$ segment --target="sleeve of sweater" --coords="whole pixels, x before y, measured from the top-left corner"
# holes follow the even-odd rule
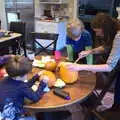
[[[45,82],[41,81],[38,87],[37,91],[34,92],[32,89],[33,88],[30,88],[27,84],[27,83],[22,84],[21,89],[23,93],[24,97],[25,97],[33,101],[34,102],[36,102],[40,100],[44,94],[46,92],[43,91],[47,84]]]
[[[29,87],[33,87],[31,86],[39,79],[39,75],[37,74],[33,76],[32,79],[30,79],[27,83]]]
[[[113,69],[117,64],[117,63],[120,58],[120,30],[116,35],[114,39],[112,49],[110,54],[107,60],[107,64],[110,65]]]

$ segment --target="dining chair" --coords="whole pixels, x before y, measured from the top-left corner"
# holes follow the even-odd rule
[[[97,109],[96,109],[99,104],[102,100],[105,95],[109,90],[109,88],[110,88],[112,84],[116,79],[115,79],[120,72],[120,60],[119,60],[116,66],[110,73],[108,78],[108,82],[105,86],[100,93],[101,94],[97,94],[97,101],[95,102],[93,107],[91,111],[92,113],[92,117],[98,118],[96,119],[99,120],[119,120],[120,116],[120,110],[118,111],[119,110],[115,111],[112,111],[106,110],[102,112],[98,112]]]
[[[52,33],[44,33],[32,32],[31,34],[30,32],[33,44],[33,50],[35,51],[35,55],[37,55],[42,52],[44,52],[48,54],[54,54],[55,49],[56,51],[56,46],[58,38],[58,34]]]
[[[16,40],[16,44],[17,43],[15,47],[14,45],[13,48],[14,50],[14,47],[17,48],[19,54],[21,54],[21,49],[22,47],[24,51],[24,55],[27,56],[26,53],[26,42],[25,38],[26,34],[26,23],[22,21],[14,21],[16,22],[11,22],[10,25],[10,31],[13,32],[19,33],[22,34],[22,35],[19,40]]]

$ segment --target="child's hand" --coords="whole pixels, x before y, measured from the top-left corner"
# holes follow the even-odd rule
[[[48,84],[49,80],[50,79],[46,76],[43,76],[42,79],[43,82],[47,84]]]
[[[40,77],[40,84],[44,89],[47,85],[48,87],[48,83],[49,79],[47,76],[43,75]]]
[[[40,77],[41,81],[42,81],[47,84],[48,84],[48,87],[50,87],[54,86],[55,82],[56,81],[50,80],[49,79],[46,75],[43,75]]]

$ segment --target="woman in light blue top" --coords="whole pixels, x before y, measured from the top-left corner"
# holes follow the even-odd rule
[[[85,51],[83,51],[80,53],[79,54],[79,58],[82,58],[90,54],[97,54],[103,52],[104,52],[109,48],[110,52],[109,56],[106,62],[107,63],[95,65],[90,65],[74,64],[66,65],[67,68],[71,70],[76,71],[84,70],[96,72],[109,72],[113,70],[117,64],[117,63],[120,58],[120,22],[118,20],[114,19],[110,16],[106,14],[102,13],[100,13],[95,16],[96,17],[92,20],[91,25],[92,28],[95,32],[97,37],[98,36],[100,37],[104,40],[104,44],[100,46],[97,48]],[[120,76],[118,76],[118,78],[116,82],[115,89],[115,96],[113,108],[120,108]]]

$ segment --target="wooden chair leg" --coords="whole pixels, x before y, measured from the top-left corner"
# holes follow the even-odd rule
[[[95,110],[92,111],[93,115],[96,115],[94,116],[98,118],[96,119],[102,120],[106,120]]]
[[[98,112],[95,110],[92,111],[93,116],[94,116],[99,120],[120,120],[120,110],[113,110],[115,111],[106,110],[102,112]]]

